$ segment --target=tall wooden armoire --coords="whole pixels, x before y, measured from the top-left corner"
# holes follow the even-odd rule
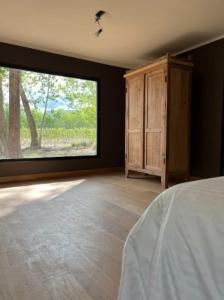
[[[159,176],[161,177],[162,186],[166,188],[170,180],[174,178],[180,181],[188,181],[189,173],[190,141],[190,113],[191,97],[192,61],[176,58],[168,55],[137,69],[129,71],[125,74],[126,82],[126,152],[125,150],[126,173],[127,177],[132,171]]]

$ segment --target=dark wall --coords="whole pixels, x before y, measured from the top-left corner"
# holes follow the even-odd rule
[[[212,43],[196,49],[195,49],[183,55],[190,54],[192,56],[194,64],[193,74],[192,107],[192,130],[191,173],[193,176],[208,177],[219,176],[221,173],[222,148],[223,122],[224,84],[224,39]]]
[[[14,161],[0,161],[0,176],[5,176],[48,172],[71,171],[81,169],[102,168],[123,166],[124,162],[124,135],[125,85],[123,77],[124,69],[78,59],[12,45],[0,43],[0,65],[4,65],[37,71],[49,72],[64,75],[76,76],[84,78],[95,79],[99,80],[100,131],[99,129],[100,139],[100,150],[99,157],[95,158],[83,158],[48,160]]]

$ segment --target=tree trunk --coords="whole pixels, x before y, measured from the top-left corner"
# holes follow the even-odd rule
[[[31,141],[30,148],[33,150],[38,149],[39,147],[38,135],[35,122],[30,108],[29,102],[26,95],[24,90],[21,84],[20,89],[21,97],[23,105],[25,111],[28,124],[30,131],[31,137]]]
[[[4,110],[4,102],[3,93],[2,82],[2,78],[0,75],[0,152],[3,156],[3,158],[7,158],[8,157],[7,132],[5,119]]]
[[[22,155],[21,151],[20,138],[20,71],[15,69],[9,69],[9,123],[8,142],[8,146],[9,154],[10,158],[20,158]]]
[[[47,109],[49,97],[50,89],[50,82],[51,76],[49,75],[48,74],[47,90],[45,101],[45,105],[43,114],[40,127],[39,143],[40,147],[41,147],[42,138],[43,130],[45,122],[45,120]]]

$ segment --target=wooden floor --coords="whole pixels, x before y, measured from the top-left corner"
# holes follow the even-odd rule
[[[122,248],[127,235],[129,231],[144,210],[161,190],[159,182],[145,179],[125,179],[123,174],[114,173],[105,175],[89,176],[61,181],[26,184],[14,186],[6,186],[0,189],[0,300],[43,300],[47,299],[60,300],[70,299],[75,300],[116,300],[120,277]]]

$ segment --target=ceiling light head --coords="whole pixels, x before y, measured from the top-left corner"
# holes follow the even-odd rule
[[[98,37],[99,37],[103,31],[103,29],[101,28],[94,34]]]
[[[102,10],[99,10],[95,15],[95,22],[99,22],[102,17],[106,12]]]

